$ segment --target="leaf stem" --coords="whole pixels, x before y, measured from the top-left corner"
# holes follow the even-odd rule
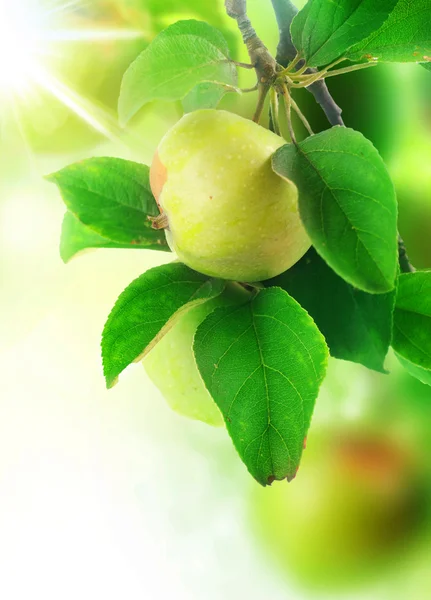
[[[342,62],[346,59],[344,57],[335,61],[329,65],[324,69],[313,74],[301,83],[299,84],[295,84],[295,87],[307,87],[313,83],[323,78],[329,70],[341,62]],[[293,78],[295,78],[295,74],[289,75]],[[303,76],[299,75],[298,77],[302,78]]]
[[[277,91],[273,88],[271,88],[270,93],[270,100],[271,116],[272,130],[278,135],[282,134],[281,133],[279,121],[279,100]]]
[[[304,125],[310,135],[314,135],[314,133],[307,119],[291,95],[290,97],[290,101],[293,109],[294,109],[301,121]]]
[[[326,78],[352,72],[363,69],[375,66],[379,65],[378,64],[378,62],[371,62],[367,63],[363,63],[351,66],[351,67],[342,68],[337,70],[328,72],[324,77],[325,78]]]
[[[292,105],[292,100],[288,88],[284,82],[281,86],[282,94],[284,99],[284,103],[289,132],[291,140],[294,145],[298,147],[298,145],[292,123],[291,113]]]
[[[293,60],[290,62],[288,66],[285,70],[288,73],[294,69],[302,59],[302,57],[300,53],[297,53]]]
[[[307,72],[307,67],[305,63],[303,66],[298,69],[295,73],[296,76],[300,76],[304,73]],[[312,71],[310,70],[309,70],[310,72]]]
[[[371,62],[369,63],[363,63],[356,65],[339,69],[332,71],[328,71],[329,67],[321,71],[310,77],[308,76],[293,74],[290,75],[293,80],[299,80],[299,83],[293,85],[292,87],[298,88],[307,87],[315,82],[329,77],[336,76],[375,66],[379,63],[375,62]]]

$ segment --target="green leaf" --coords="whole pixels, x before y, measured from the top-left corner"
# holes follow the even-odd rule
[[[216,108],[226,92],[226,88],[220,84],[208,82],[203,82],[196,85],[187,95],[182,101],[183,108],[185,113],[193,112],[193,111],[201,109],[211,109]]]
[[[398,355],[417,366],[431,371],[431,271],[419,271],[412,273],[403,274],[399,277],[399,281],[394,318],[394,326],[392,346]]]
[[[153,100],[181,100],[199,83],[204,82],[224,83],[235,86],[237,81],[236,67],[229,61],[229,49],[221,32],[204,22],[192,20],[186,20],[175,23],[159,34],[131,65],[123,77],[119,101],[119,115],[121,124],[125,124],[147,103]]]
[[[146,245],[134,244],[119,244],[99,235],[88,227],[84,225],[71,213],[67,212],[63,220],[60,247],[60,256],[65,263],[69,262],[72,258],[81,252],[90,249],[108,248],[123,249],[148,249],[164,251],[171,251],[165,239],[162,238],[155,243]]]
[[[312,248],[300,261],[286,272],[275,278],[264,282],[265,286],[279,286],[290,294],[309,313],[324,336],[333,357],[358,363],[376,371],[385,372],[384,363],[391,342],[395,296],[395,292],[384,294],[369,294],[356,289],[339,277]]]
[[[293,21],[291,27],[292,39],[297,50],[302,53],[308,65],[316,67],[325,65],[344,55],[351,46],[365,39],[373,32],[380,28],[393,10],[398,0],[345,0],[335,2],[331,0],[309,0],[305,7],[300,11]]]
[[[273,156],[273,169],[280,176],[294,181],[299,190],[299,205],[302,221],[316,249],[334,271],[355,287],[369,293],[385,293],[394,289],[397,270],[397,205],[394,187],[384,163],[374,146],[360,133],[344,127],[335,127],[300,142],[298,147],[289,144],[282,147]]]
[[[223,414],[229,432],[241,458],[254,478],[264,486],[282,478],[293,479],[298,468],[318,391],[325,374],[328,352],[324,339],[309,315],[285,292],[278,288],[271,288],[259,292],[253,300],[242,306],[217,309],[199,326],[195,335],[194,349],[198,367],[207,388]]]
[[[396,62],[419,62],[428,60],[427,57],[431,57],[431,0],[399,0],[395,8],[388,19],[379,30],[371,34],[367,39],[352,47],[346,55],[349,60],[357,61],[372,57],[381,61]]]
[[[80,221],[97,234],[119,244],[147,246],[165,244],[163,231],[153,230],[147,216],[157,216],[159,211],[149,185],[149,169],[146,165],[115,158],[92,158],[71,165],[46,178],[59,186],[62,197],[69,211]]]
[[[431,71],[431,62],[426,62],[428,63],[422,63],[421,66],[422,66],[429,71]]]
[[[400,363],[407,371],[411,375],[423,383],[431,386],[431,370],[425,369],[414,364],[407,360],[398,354],[396,352],[395,354],[398,359]]]
[[[225,285],[224,281],[212,278],[193,271],[181,263],[172,263],[151,269],[132,282],[119,297],[106,322],[102,338],[102,352],[104,371],[108,389],[117,383],[118,375],[129,365],[142,359],[165,333],[172,327],[178,317],[186,310],[219,295],[223,290]]]

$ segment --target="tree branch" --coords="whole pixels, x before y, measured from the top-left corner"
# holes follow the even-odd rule
[[[276,17],[279,29],[279,43],[277,49],[276,62],[285,67],[296,57],[297,53],[291,37],[290,28],[293,19],[298,12],[298,10],[290,0],[271,0]],[[342,110],[335,102],[330,93],[326,84],[323,80],[319,80],[306,88],[314,97],[325,113],[331,125],[338,125],[345,126],[341,116]],[[315,69],[307,69],[305,73],[310,74],[317,72]],[[301,60],[298,64],[298,69],[305,63]]]
[[[416,270],[410,262],[405,246],[404,242],[400,235],[398,237],[398,246],[399,262],[400,268],[402,273],[412,273]]]
[[[265,101],[272,84],[276,77],[277,67],[277,63],[255,31],[247,14],[247,7],[246,0],[225,0],[225,5],[227,14],[236,21],[252,63],[257,75],[259,95],[258,103],[253,120],[258,123],[265,103]]]
[[[279,30],[279,43],[277,49],[277,61],[285,67],[296,56],[297,52],[292,40],[290,30],[290,26],[294,18],[298,12],[298,9],[288,0],[271,0],[276,17]]]
[[[247,9],[246,0],[225,0],[225,4],[227,15],[236,20],[239,29],[241,33],[252,63],[257,73],[259,82],[269,86],[274,78],[277,70],[277,63],[255,31],[247,15]]]

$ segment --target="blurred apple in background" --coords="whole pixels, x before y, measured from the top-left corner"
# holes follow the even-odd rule
[[[431,389],[413,379],[392,361],[395,372],[392,377],[371,374],[371,385],[365,395],[368,400],[356,417],[334,417],[324,424],[318,418],[311,430],[297,478],[291,483],[274,484],[270,489],[252,488],[250,522],[274,565],[300,585],[323,593],[342,594],[356,588],[368,588],[377,582],[388,581],[400,569],[406,573],[412,572],[414,561],[429,550],[431,527],[431,482],[429,430],[431,423]],[[337,403],[337,382],[329,380],[324,391]],[[346,394],[340,403],[347,405],[355,401],[352,395]],[[350,387],[359,379],[348,375]],[[339,364],[338,377],[344,371]]]
[[[349,588],[366,582],[373,577],[382,577],[385,568],[393,568],[399,559],[406,555],[408,548],[415,548],[430,504],[430,491],[425,489],[416,457],[410,455],[410,451],[396,440],[387,438],[377,432],[339,431],[313,432],[297,478],[291,485],[274,485],[272,489],[257,495],[254,519],[268,548],[293,576],[303,584],[325,590],[345,586]]]

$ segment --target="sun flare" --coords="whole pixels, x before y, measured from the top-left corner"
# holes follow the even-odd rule
[[[138,30],[111,28],[99,28],[87,18],[81,28],[75,26],[82,23],[76,18],[83,6],[83,0],[62,1],[52,0],[20,0],[10,4],[7,0],[0,0],[0,119],[6,111],[16,119],[19,119],[20,107],[24,106],[28,110],[40,91],[47,92],[95,130],[109,138],[115,137],[117,128],[115,120],[107,111],[95,106],[68,85],[66,80],[61,79],[61,70],[58,66],[70,50],[70,43],[90,42],[103,43],[112,40],[124,40],[142,38],[145,34]]]

